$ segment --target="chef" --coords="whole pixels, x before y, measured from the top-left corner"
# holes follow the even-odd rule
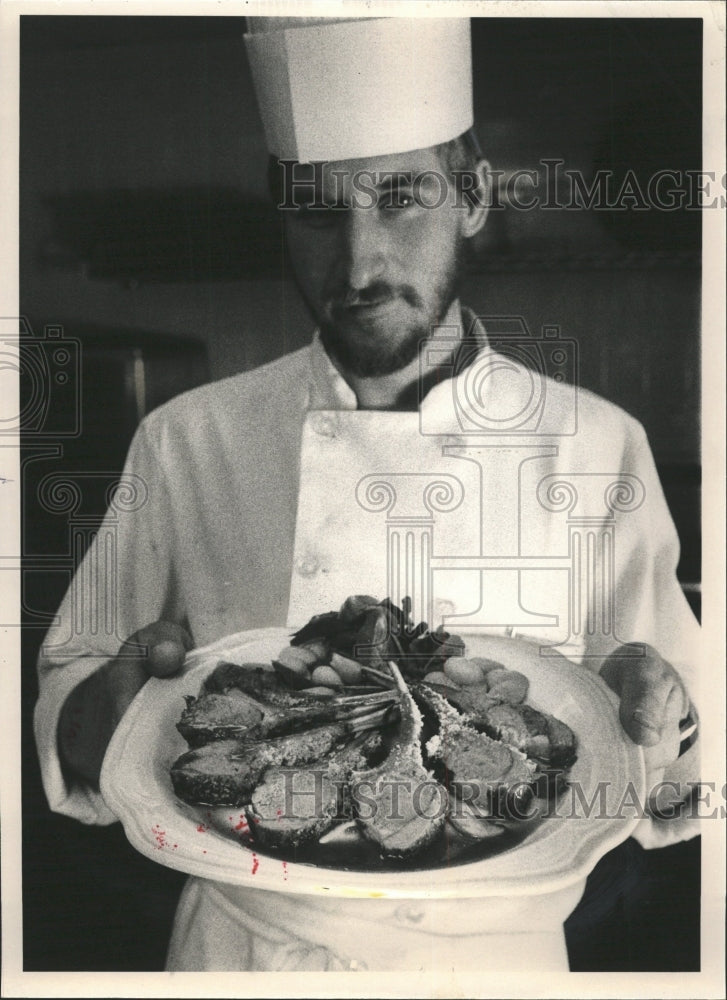
[[[246,41],[296,279],[316,324],[310,346],[255,370],[194,390],[153,411],[141,424],[130,449],[124,479],[95,542],[80,567],[41,652],[35,730],[50,808],[90,824],[116,821],[97,787],[106,747],[124,712],[148,678],[176,674],[187,651],[249,628],[300,624],[356,593],[411,595],[420,617],[463,631],[523,636],[600,671],[620,699],[620,718],[628,737],[644,747],[651,779],[670,778],[680,795],[685,777],[696,777],[694,737],[698,630],[675,578],[678,544],[642,427],[618,408],[552,375],[552,364],[568,370],[568,344],[522,334],[490,344],[487,327],[458,301],[458,279],[469,242],[487,222],[488,168],[474,139],[468,19],[255,19]],[[562,925],[584,886],[556,899],[529,897],[527,947],[504,931],[523,929],[523,901],[493,907],[481,901],[326,899],[244,889],[190,877],[181,899],[167,961],[171,970],[436,969],[442,962],[458,968],[505,967],[515,955],[541,970],[567,968]],[[698,833],[693,820],[663,810],[641,822],[635,834],[645,847],[663,845]]]

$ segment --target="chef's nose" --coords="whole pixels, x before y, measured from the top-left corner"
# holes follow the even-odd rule
[[[385,243],[385,235],[377,218],[378,213],[372,208],[355,207],[347,210],[345,223],[341,231],[341,250],[340,265],[344,272],[347,283],[351,289],[361,290],[369,286],[383,274],[386,254]]]

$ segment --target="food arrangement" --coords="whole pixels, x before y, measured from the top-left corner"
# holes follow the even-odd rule
[[[346,866],[400,863],[428,866],[466,860],[522,837],[543,812],[538,804],[563,783],[576,758],[576,737],[565,723],[527,704],[528,678],[492,660],[467,656],[462,638],[412,622],[408,599],[400,607],[365,595],[347,598],[340,610],[313,617],[270,664],[219,663],[188,703],[176,727],[190,746],[170,767],[174,793],[186,803],[213,811],[235,809],[246,819],[238,836],[256,847],[299,861]]]

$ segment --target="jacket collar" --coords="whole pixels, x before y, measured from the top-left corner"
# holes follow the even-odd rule
[[[462,307],[460,311],[460,322],[458,334],[448,327],[446,337],[441,339],[441,349],[438,353],[445,364],[438,370],[434,368],[423,377],[427,380],[421,384],[425,394],[420,406],[421,410],[433,408],[442,398],[451,396],[451,381],[454,374],[460,374],[479,352],[489,348],[485,327],[470,309]],[[355,393],[336,368],[323,346],[318,328],[316,328],[310,348],[311,381],[308,410],[358,410],[358,403]],[[435,338],[431,347],[435,349],[439,338]]]

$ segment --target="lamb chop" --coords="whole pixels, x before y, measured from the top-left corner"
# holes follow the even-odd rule
[[[480,717],[484,717],[489,710],[496,705],[501,704],[501,698],[491,695],[486,684],[456,688],[426,681],[421,686],[434,691],[438,694],[476,725]],[[420,690],[419,685],[416,690]]]
[[[488,734],[520,749],[530,757],[549,765],[566,769],[571,767],[576,759],[576,738],[572,730],[564,723],[553,716],[526,705],[513,705],[501,704],[490,707],[478,717],[478,722]]]
[[[394,708],[398,700],[395,692],[382,690],[364,694],[334,696],[323,700],[303,691],[291,691],[270,671],[241,667],[231,664],[221,664],[205,682],[199,696],[186,698],[187,706],[176,726],[191,748],[199,748],[213,741],[236,739],[262,739],[299,731],[327,723],[354,723],[358,717],[368,715],[372,710]]]
[[[217,806],[239,806],[249,802],[251,794],[267,769],[273,766],[295,766],[313,762],[344,742],[348,736],[343,726],[327,725],[269,740],[250,741],[229,739],[218,740],[188,751],[179,757],[172,766],[170,772],[175,794],[189,804]]]
[[[576,761],[576,738],[572,730],[557,718],[525,704],[502,701],[492,690],[482,686],[470,686],[457,689],[426,683],[427,687],[435,691],[455,707],[474,728],[494,738],[517,748],[529,757],[551,766],[567,769]]]
[[[348,744],[306,767],[288,768],[275,767],[268,769],[252,793],[250,805],[246,808],[250,830],[254,840],[263,846],[281,848],[288,850],[297,848],[318,839],[333,826],[340,814],[344,786],[354,768],[360,769],[368,766],[381,747],[381,735],[377,732],[368,732],[361,735]]]
[[[255,697],[285,689],[279,678],[268,664],[244,663],[240,664],[224,661],[220,661],[215,668],[205,679],[200,690],[200,694],[213,693],[227,693],[232,689],[238,689]]]
[[[507,814],[520,818],[524,815],[523,811],[533,798],[533,784],[536,767],[523,753],[480,732],[430,685],[420,684],[414,688],[415,697],[436,729],[435,735],[427,741],[426,750],[428,757],[443,766],[448,784],[456,796],[470,805],[482,816]]]
[[[404,859],[417,854],[433,842],[443,829],[446,815],[446,793],[424,766],[421,747],[422,717],[396,664],[390,661],[389,666],[399,691],[401,721],[386,758],[377,767],[353,771],[348,788],[357,822],[364,836],[377,845],[382,857]]]
[[[357,734],[378,728],[392,717],[391,693],[380,692],[389,696],[383,700],[377,696],[370,698],[368,712],[362,709],[352,716],[344,708],[339,710],[339,720],[268,739],[243,738],[214,740],[181,755],[172,766],[170,772],[175,795],[191,804],[239,806],[249,802],[251,794],[267,770],[272,767],[296,767],[319,761],[332,751],[344,747]]]

